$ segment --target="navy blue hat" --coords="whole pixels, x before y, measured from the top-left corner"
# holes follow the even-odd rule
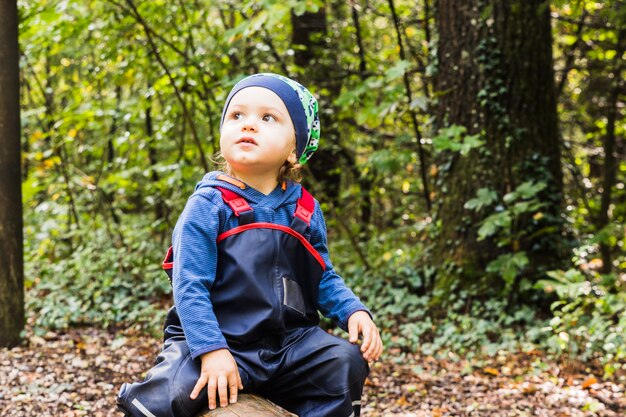
[[[296,155],[300,164],[306,163],[318,147],[320,135],[320,126],[317,101],[310,91],[292,79],[274,73],[262,73],[249,76],[238,82],[231,90],[226,100],[223,110],[220,125],[220,130],[224,120],[227,109],[233,96],[242,89],[253,86],[266,88],[277,94],[284,103],[288,111],[295,130],[296,144]]]

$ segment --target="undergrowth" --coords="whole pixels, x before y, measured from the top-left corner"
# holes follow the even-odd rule
[[[154,332],[161,326],[170,292],[170,284],[160,265],[165,243],[154,237],[155,225],[137,220],[135,226],[116,230],[114,233],[94,223],[90,226],[61,233],[60,226],[51,219],[38,222],[42,215],[28,217],[25,227],[25,249],[26,309],[29,321],[36,333],[67,328],[72,325],[123,326]],[[47,205],[40,210],[49,210],[51,206]]]
[[[379,326],[382,330],[386,348],[402,352],[414,352],[448,358],[478,359],[498,355],[504,352],[513,353],[542,351],[555,360],[574,360],[602,366],[606,378],[626,374],[626,294],[619,288],[626,283],[616,278],[616,274],[603,275],[585,268],[589,265],[581,259],[579,249],[572,260],[572,269],[565,271],[552,271],[534,287],[537,293],[545,292],[554,299],[550,311],[545,311],[530,302],[509,306],[506,297],[498,297],[495,291],[487,296],[472,290],[457,288],[446,294],[445,302],[441,303],[442,297],[433,289],[438,269],[422,260],[428,259],[428,246],[415,241],[400,247],[397,242],[410,242],[406,231],[396,230],[361,244],[372,262],[369,270],[356,261],[341,256],[335,264],[348,283],[372,311]],[[332,253],[351,253],[350,243],[343,240],[333,244]],[[593,250],[586,246],[588,256],[593,256]]]
[[[360,249],[369,261],[367,266],[356,257],[353,240],[340,237],[331,238],[331,252],[336,268],[344,277],[347,283],[373,312],[388,351],[417,352],[429,355],[470,359],[496,355],[505,352],[527,352],[539,349],[556,358],[568,357],[587,362],[596,361],[603,365],[606,378],[623,373],[626,356],[626,296],[620,286],[625,284],[617,275],[603,275],[589,268],[593,245],[578,249],[569,271],[552,271],[534,289],[550,293],[555,300],[550,311],[541,311],[533,305],[521,303],[511,308],[504,297],[482,294],[459,288],[443,296],[434,291],[438,268],[427,263],[429,248],[424,239],[416,239],[415,226],[406,226],[359,241]],[[26,307],[31,325],[37,333],[79,325],[132,327],[157,335],[170,301],[170,285],[159,265],[169,240],[155,237],[155,231],[164,226],[135,219],[133,227],[126,227],[115,233],[96,225],[63,233],[59,232],[59,226],[40,214],[27,220],[25,245],[27,288]],[[423,229],[417,235],[429,232]]]

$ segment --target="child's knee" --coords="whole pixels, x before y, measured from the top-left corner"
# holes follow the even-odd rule
[[[144,382],[129,384],[124,384],[117,398],[118,407],[128,416],[141,416],[148,415],[146,411],[158,416],[190,417],[195,415],[206,402],[206,394],[202,397],[192,401],[189,396],[199,376],[200,372],[198,363],[191,358],[185,340],[173,342],[167,341],[164,349],[157,358],[156,364],[148,373]]]
[[[357,345],[353,345],[344,340],[337,340],[336,342],[319,352],[318,362],[321,366],[311,375],[306,376],[310,381],[328,395],[346,394],[355,391],[360,391],[369,372],[368,366],[366,362],[363,358]]]
[[[359,345],[355,345],[344,341],[344,343],[340,343],[335,350],[337,354],[338,364],[343,367],[348,375],[348,379],[350,383],[359,382],[363,382],[369,373],[369,367],[362,355]]]

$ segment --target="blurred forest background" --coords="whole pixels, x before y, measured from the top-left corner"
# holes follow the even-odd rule
[[[626,8],[623,1],[453,0],[255,1],[209,0],[19,0],[19,7],[25,308],[28,326],[41,334],[78,325],[139,329],[156,336],[170,300],[170,285],[160,266],[176,220],[196,182],[212,167],[219,142],[219,119],[224,99],[235,82],[251,72],[279,72],[301,81],[319,98],[322,118],[322,146],[307,166],[304,183],[323,204],[335,266],[374,313],[389,350],[471,358],[506,351],[533,351],[600,364],[607,379],[626,371],[626,119],[625,50]]]

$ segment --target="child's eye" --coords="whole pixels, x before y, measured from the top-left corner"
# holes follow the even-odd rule
[[[263,121],[268,122],[272,121],[276,121],[276,119],[273,115],[269,114],[265,114],[262,119]]]
[[[234,120],[241,120],[239,119],[243,118],[243,113],[237,111],[230,113],[230,118]]]

